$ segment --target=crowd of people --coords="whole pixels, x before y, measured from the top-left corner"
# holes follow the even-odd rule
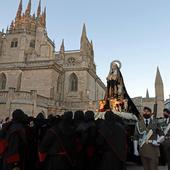
[[[12,119],[6,118],[4,122],[1,122],[0,131],[0,170],[126,170],[126,163],[128,155],[126,152],[133,148],[132,152],[138,157],[140,156],[144,169],[145,170],[158,170],[158,161],[160,154],[160,145],[163,150],[166,160],[167,158],[168,168],[170,170],[170,111],[164,108],[163,113],[164,117],[160,123],[153,115],[150,108],[144,107],[143,113],[135,125],[133,137],[134,143],[134,147],[130,148],[133,143],[131,140],[129,145],[127,129],[122,119],[110,110],[106,111],[103,119],[98,118],[96,121],[94,111],[77,111],[74,113],[70,111],[65,112],[62,116],[57,116],[49,115],[47,119],[45,118],[43,113],[39,113],[36,118],[27,116],[22,110],[18,109],[12,113]]]
[[[12,113],[12,120],[7,119],[2,125],[0,132],[0,169],[5,170],[78,170],[110,170],[108,169],[117,170],[126,170],[126,164],[125,166],[127,146],[126,141],[126,131],[123,123],[120,118],[111,111],[106,111],[104,120],[101,119],[95,120],[93,111],[76,111],[74,114],[70,111],[65,112],[62,116],[55,116],[49,115],[47,120],[42,113],[39,113],[36,118],[28,117],[23,111],[18,109]]]

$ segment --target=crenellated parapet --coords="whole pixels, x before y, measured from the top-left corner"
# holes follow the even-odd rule
[[[2,109],[1,107],[3,107],[3,111],[5,111],[5,113],[3,113],[3,115],[8,116],[10,116],[11,112],[16,109],[16,105],[19,108],[23,106],[25,107],[25,110],[29,115],[36,116],[35,114],[38,114],[39,109],[40,110],[44,110],[48,111],[48,108],[55,107],[56,101],[53,100],[47,97],[42,96],[38,94],[36,90],[26,91],[16,91],[16,89],[11,87],[6,91],[0,91],[0,110]],[[7,109],[4,109],[5,108]]]

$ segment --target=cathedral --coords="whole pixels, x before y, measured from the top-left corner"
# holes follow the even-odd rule
[[[80,42],[80,49],[76,50],[66,51],[63,40],[59,51],[55,51],[55,44],[48,36],[46,29],[46,8],[41,9],[41,0],[39,2],[36,15],[31,13],[31,0],[29,1],[25,11],[22,8],[22,0],[20,0],[19,6],[15,17],[6,31],[2,30],[0,33],[0,116],[3,117],[10,116],[11,112],[16,109],[19,108],[23,109],[28,115],[36,116],[38,113],[43,111],[45,115],[60,113],[66,110],[79,110],[77,109],[85,110],[90,109],[95,110],[97,106],[97,101],[104,98],[105,92],[105,85],[96,74],[96,66],[94,60],[94,54],[92,41],[89,41],[86,32],[86,27],[84,24]]]

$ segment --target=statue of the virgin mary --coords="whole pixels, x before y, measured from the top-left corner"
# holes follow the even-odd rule
[[[110,70],[108,75],[106,79],[107,79],[107,85],[105,97],[105,103],[108,103],[104,106],[107,108],[109,103],[111,105],[109,107],[114,110],[112,111],[116,111],[123,112],[121,111],[134,113],[138,115],[139,115],[139,112],[131,99],[128,94],[125,87],[122,75],[120,71],[121,67],[121,62],[117,60],[115,60],[111,62],[110,66]]]

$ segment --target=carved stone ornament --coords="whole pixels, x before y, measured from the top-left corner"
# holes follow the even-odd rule
[[[74,64],[76,60],[74,59],[76,58],[71,57],[69,58],[67,59],[69,60],[67,60],[69,64]]]

